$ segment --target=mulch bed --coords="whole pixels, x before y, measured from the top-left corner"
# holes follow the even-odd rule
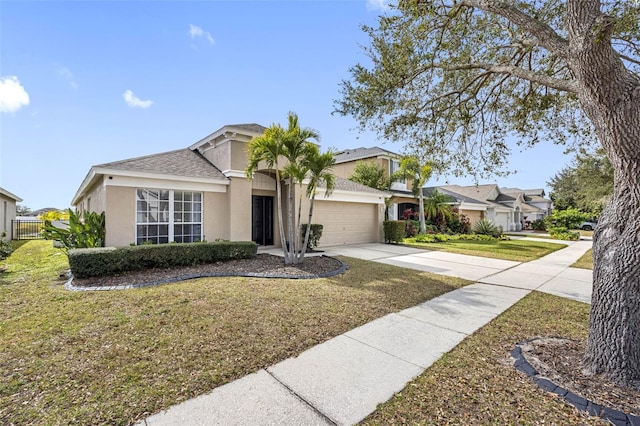
[[[224,276],[255,276],[300,279],[298,278],[314,278],[340,270],[344,264],[334,258],[323,256],[306,256],[301,264],[293,265],[285,265],[283,257],[266,254],[259,254],[253,259],[243,259],[192,266],[163,269],[147,269],[114,276],[85,278],[81,279],[73,278],[73,285],[79,287],[104,287],[138,285],[143,285],[149,283],[178,281],[181,277],[209,276],[215,275]]]
[[[615,409],[627,414],[640,415],[640,390],[620,387],[612,383],[600,375],[592,376],[583,375],[581,367],[586,347],[586,341],[580,341],[558,338],[536,338],[522,345],[522,353],[529,364],[537,370],[539,376],[547,378],[557,385],[596,404]]]

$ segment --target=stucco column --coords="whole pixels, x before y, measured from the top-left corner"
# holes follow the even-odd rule
[[[228,199],[229,237],[230,241],[251,241],[252,235],[252,212],[251,181],[243,177],[231,177],[231,182],[228,188]]]

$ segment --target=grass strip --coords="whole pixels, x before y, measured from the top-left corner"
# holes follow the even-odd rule
[[[535,336],[561,336],[576,339],[586,339],[589,305],[560,298],[555,296],[534,292],[489,324],[462,342],[452,351],[446,354],[389,401],[379,406],[377,411],[363,421],[364,425],[430,424],[445,425],[462,425],[475,424],[488,425],[537,424],[590,425],[603,424],[596,418],[586,416],[564,402],[555,395],[541,390],[530,379],[514,369],[508,353],[516,343]]]
[[[593,256],[592,249],[590,249],[572,265],[571,266],[573,267],[585,269],[589,269],[593,270]]]
[[[463,280],[354,259],[343,258],[351,267],[345,274],[327,279],[297,280],[242,278],[205,278],[144,289],[108,292],[68,292],[60,275],[68,266],[65,256],[48,241],[32,241],[18,246],[12,255],[0,264],[8,266],[8,271],[0,275],[0,364],[4,373],[0,384],[0,424],[102,424],[125,425],[302,352],[315,345],[379,317],[417,304],[469,283]]]
[[[538,241],[516,240],[501,241],[503,240],[488,241],[478,240],[453,240],[451,241],[432,243],[411,243],[410,246],[429,250],[435,250],[468,255],[501,259],[508,260],[525,262],[537,259],[567,246],[563,244]]]

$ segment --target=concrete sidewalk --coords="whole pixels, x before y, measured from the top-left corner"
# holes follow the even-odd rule
[[[522,264],[439,252],[430,252],[398,246],[377,244],[328,248],[324,254],[349,256],[455,276],[477,276],[480,282],[456,290],[411,308],[385,316],[320,344],[299,355],[215,389],[210,393],[187,401],[140,421],[138,425],[287,425],[291,424],[328,425],[346,425],[358,422],[375,410],[377,405],[387,400],[462,340],[506,310],[534,289],[583,301],[590,300],[590,272],[568,267],[592,246],[589,242],[576,242],[563,249],[535,261]]]

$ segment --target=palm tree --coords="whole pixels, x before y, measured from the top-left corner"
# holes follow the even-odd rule
[[[400,178],[405,179],[409,178],[412,179],[412,193],[419,198],[419,209],[420,233],[426,233],[425,213],[424,198],[422,189],[427,180],[432,176],[432,168],[431,163],[421,164],[418,158],[414,156],[406,156],[401,160],[399,169],[396,173]]]
[[[289,180],[288,205],[288,229],[289,249],[287,254],[293,263],[298,263],[298,246],[300,234],[294,215],[295,197],[295,187],[296,183],[301,185],[307,173],[303,160],[312,146],[316,146],[308,139],[313,139],[319,142],[319,133],[314,130],[307,128],[300,128],[298,116],[294,112],[289,112],[288,117],[288,126],[285,131],[282,154],[287,161],[284,171],[284,175]],[[301,204],[300,202],[299,213],[299,217],[301,214]]]
[[[317,146],[313,144],[302,161],[309,174],[309,181],[307,185],[307,195],[310,200],[308,220],[302,248],[299,259],[303,260],[309,240],[311,227],[314,203],[319,185],[324,184],[325,192],[325,198],[331,194],[335,186],[335,177],[331,170],[335,162],[335,156],[334,152],[330,150],[321,155]]]
[[[442,231],[446,224],[453,216],[453,211],[450,203],[451,201],[451,197],[445,194],[441,193],[435,189],[430,196],[424,200],[425,215],[427,219],[437,224]]]
[[[249,179],[252,179],[254,173],[257,169],[260,163],[264,162],[269,169],[275,171],[275,175],[277,200],[277,213],[281,242],[285,259],[285,263],[289,264],[293,261],[288,258],[289,254],[286,248],[281,201],[281,175],[279,159],[283,151],[283,144],[285,137],[285,130],[278,124],[274,124],[264,131],[263,135],[252,138],[248,144],[248,152],[249,156],[248,163],[245,173]]]

